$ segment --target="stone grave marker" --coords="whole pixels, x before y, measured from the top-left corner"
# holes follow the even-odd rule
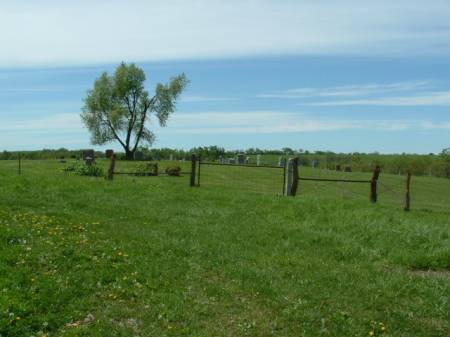
[[[246,164],[245,163],[245,155],[243,154],[238,154],[237,157],[237,164],[242,165]]]
[[[105,151],[105,157],[109,159],[110,159],[114,153],[115,152],[111,149],[109,149]]]
[[[260,166],[261,164],[261,156],[259,153],[256,158],[257,164],[257,166]]]
[[[89,166],[95,163],[95,153],[93,149],[84,149],[86,150],[82,150],[82,159],[85,161],[86,165],[90,165]]]

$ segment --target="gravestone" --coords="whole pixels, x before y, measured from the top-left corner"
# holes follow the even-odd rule
[[[82,159],[85,160],[88,158],[90,158],[92,160],[96,159],[95,158],[95,153],[93,149],[84,149],[86,150],[82,150]]]
[[[105,157],[109,159],[110,159],[114,153],[115,152],[111,149],[109,149],[105,151]]]
[[[345,172],[352,172],[352,170],[350,166],[345,166],[344,171]]]
[[[144,153],[141,151],[136,151],[134,154],[134,160],[144,160]]]
[[[245,163],[245,155],[243,154],[238,154],[237,157],[237,164],[242,165],[246,164]]]
[[[261,164],[261,156],[259,153],[256,158],[257,164],[257,166],[260,166]]]
[[[335,169],[337,171],[341,171],[341,165],[340,164],[336,164]]]
[[[85,164],[89,166],[95,163],[95,153],[93,149],[84,149],[86,150],[82,150],[82,158],[85,162]]]

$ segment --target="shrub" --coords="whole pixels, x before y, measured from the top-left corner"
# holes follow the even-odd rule
[[[85,162],[77,161],[77,162],[70,165],[64,170],[67,172],[73,172],[76,174],[83,176],[90,176],[99,177],[104,176],[103,170],[99,167],[94,164],[88,166]]]
[[[181,167],[179,166],[170,166],[166,168],[165,171],[169,176],[180,176],[181,172]]]
[[[158,164],[156,163],[147,163],[145,164],[139,165],[136,170],[136,171],[135,175],[140,176],[158,176]]]

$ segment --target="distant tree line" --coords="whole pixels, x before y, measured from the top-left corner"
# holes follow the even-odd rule
[[[336,165],[349,166],[355,171],[370,172],[375,165],[380,165],[383,172],[395,174],[404,174],[409,171],[414,175],[429,175],[441,177],[448,177],[450,170],[450,148],[444,149],[440,154],[390,154],[368,153],[337,153],[329,151],[318,151],[296,150],[289,148],[284,148],[280,150],[272,150],[253,148],[242,150],[229,150],[216,146],[209,146],[205,147],[198,147],[188,150],[164,148],[157,149],[143,148],[139,149],[147,160],[165,160],[171,157],[175,160],[189,160],[193,153],[199,155],[205,160],[215,161],[222,156],[226,158],[235,157],[237,153],[243,153],[253,158],[259,154],[272,164],[276,163],[280,156],[299,156],[301,166],[312,166],[314,161],[320,168],[334,170]],[[69,150],[61,147],[60,149],[46,149],[35,151],[20,151],[22,159],[81,159],[81,150]],[[17,160],[18,152],[2,151],[0,155],[0,160]],[[96,158],[105,157],[104,151],[96,151]],[[126,153],[118,153],[118,159],[126,160]]]

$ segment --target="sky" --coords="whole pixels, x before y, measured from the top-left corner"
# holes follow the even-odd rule
[[[183,72],[191,80],[166,128],[159,127],[154,119],[149,122],[157,137],[153,147],[191,148],[197,146],[217,145],[230,149],[291,147],[295,149],[328,150],[339,152],[437,153],[450,145],[450,1],[388,0],[370,1],[255,0],[129,1],[53,1],[1,0],[0,8],[0,150],[27,150],[64,147],[74,149],[93,147],[79,117],[86,93],[103,71],[112,72],[121,61],[134,62],[144,69],[147,76],[146,87],[151,93],[158,82],[167,82],[171,77]],[[121,149],[114,143],[96,147]]]

